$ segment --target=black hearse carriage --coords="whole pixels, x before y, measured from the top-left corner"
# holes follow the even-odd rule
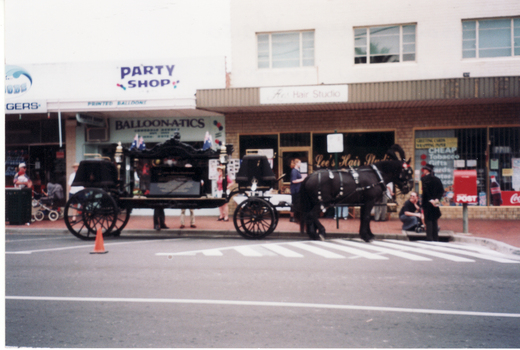
[[[84,160],[80,164],[72,186],[84,186],[83,190],[73,195],[66,204],[64,217],[66,226],[73,235],[84,240],[94,239],[99,227],[105,236],[112,235],[119,236],[128,222],[133,208],[187,208],[195,209],[220,207],[229,201],[232,196],[239,193],[247,198],[237,206],[233,217],[235,227],[239,234],[248,239],[261,239],[274,231],[278,222],[277,208],[259,193],[274,186],[276,179],[265,156],[245,156],[240,169],[236,176],[237,188],[220,198],[216,198],[207,194],[210,183],[208,177],[210,160],[215,159],[225,166],[226,175],[229,156],[233,153],[233,145],[222,146],[220,151],[196,149],[173,138],[148,150],[128,149],[118,146],[113,161],[105,159]],[[143,193],[134,193],[135,181],[134,172],[140,173],[140,186]],[[143,161],[152,165],[145,170],[141,167]],[[130,173],[125,172],[127,162]],[[130,179],[126,183],[121,177]]]

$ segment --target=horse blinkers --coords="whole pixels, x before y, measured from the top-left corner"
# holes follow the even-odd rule
[[[403,194],[407,194],[413,187],[414,180],[413,179],[413,169],[409,166],[410,160],[408,162],[404,161],[403,161],[402,165],[402,169],[399,175],[399,180],[401,184],[400,188],[403,193]]]

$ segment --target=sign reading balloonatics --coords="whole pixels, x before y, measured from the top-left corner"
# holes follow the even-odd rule
[[[181,142],[208,142],[212,148],[217,149],[225,142],[225,118],[219,116],[212,117],[160,118],[110,118],[110,141],[113,142],[131,143],[135,136],[138,135],[146,142],[162,142],[174,137],[178,133],[181,137]]]
[[[348,102],[348,85],[317,85],[315,86],[304,86],[282,87],[278,87],[260,88],[260,104],[264,105],[273,104],[289,104],[312,103],[329,103]]]

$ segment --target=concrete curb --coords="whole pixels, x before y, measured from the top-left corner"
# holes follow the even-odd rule
[[[462,234],[459,233],[452,235],[452,240],[456,242],[468,243],[487,247],[488,248],[504,254],[509,255],[516,260],[520,260],[520,248],[512,246],[502,242],[491,239],[468,236],[467,234]]]
[[[242,238],[235,230],[219,230],[187,229],[172,229],[160,231],[138,229],[136,230],[128,229],[124,231],[124,235],[158,235],[172,238],[195,237],[222,238]],[[508,255],[516,260],[520,260],[520,248],[512,246],[502,242],[491,239],[468,236],[468,234],[456,233],[452,231],[444,231],[442,237],[452,241],[473,244],[483,246],[501,253]],[[23,227],[25,228],[6,228],[5,234],[19,234],[40,235],[51,234],[71,235],[67,229],[35,229]],[[276,231],[264,239],[298,239],[307,240],[308,236],[295,231]],[[417,236],[418,239],[421,235],[416,235],[409,236],[405,234],[376,234],[377,239],[409,240]],[[358,233],[333,233],[327,235],[327,239],[342,238],[359,238]]]

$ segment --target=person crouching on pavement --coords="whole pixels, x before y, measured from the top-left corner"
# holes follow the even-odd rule
[[[402,230],[409,231],[413,231],[422,226],[422,223],[424,218],[422,213],[421,208],[418,203],[418,194],[413,191],[410,194],[409,198],[404,204],[399,213],[399,219],[403,222]]]

